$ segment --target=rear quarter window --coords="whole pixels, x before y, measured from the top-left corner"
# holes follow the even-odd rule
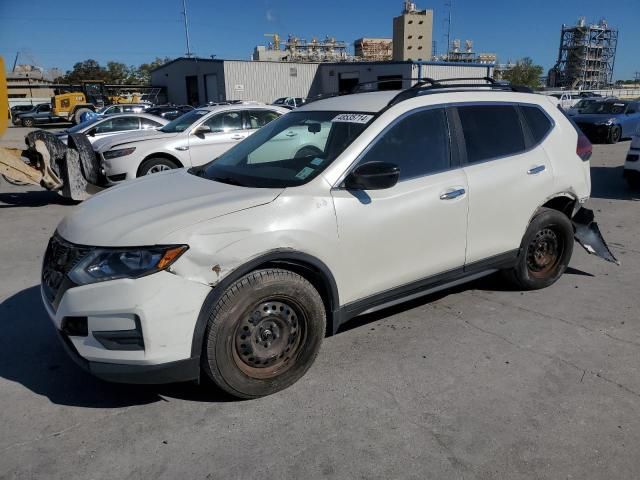
[[[520,106],[523,116],[531,134],[534,145],[538,144],[546,137],[553,127],[551,120],[547,116],[540,108],[533,106]]]

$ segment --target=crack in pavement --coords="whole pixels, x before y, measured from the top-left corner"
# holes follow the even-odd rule
[[[592,375],[620,388],[624,391],[640,399],[640,392],[637,392],[621,383],[604,376],[599,372],[595,372],[592,370],[588,370],[563,358],[547,352],[539,351],[531,347],[525,346],[511,340],[499,334],[481,327],[463,318],[455,312],[449,306],[443,305],[454,317],[475,329],[484,333],[495,337],[518,349],[527,351],[546,358],[554,360],[567,365],[575,369],[580,372],[585,372],[587,371]]]

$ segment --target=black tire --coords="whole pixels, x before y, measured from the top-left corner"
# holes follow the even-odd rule
[[[33,119],[31,118],[25,118],[21,119],[21,125],[24,127],[33,127],[35,123]]]
[[[606,140],[608,144],[614,144],[618,143],[621,139],[622,135],[622,130],[620,126],[616,125],[613,125],[609,130],[609,132]]]
[[[316,358],[325,334],[326,317],[323,301],[314,286],[300,275],[290,271],[278,269],[264,269],[247,274],[224,291],[211,309],[205,333],[201,361],[204,372],[221,389],[236,397],[246,399],[266,396],[289,387],[305,374]]]
[[[81,119],[82,115],[88,112],[89,112],[93,111],[88,108],[80,108],[74,113],[73,118],[73,123],[77,125],[77,124],[81,123]]]
[[[640,189],[640,173],[633,172],[632,174],[626,174],[625,177],[626,180],[628,185],[631,189]]]
[[[506,276],[514,285],[523,290],[533,290],[545,288],[556,282],[565,271],[569,263],[573,252],[574,232],[572,223],[566,215],[553,209],[541,208],[531,222],[522,240],[516,266],[512,269],[505,272]]]
[[[314,146],[304,146],[299,150],[295,153],[294,158],[315,157],[321,156],[323,155],[323,151],[318,148]]]
[[[138,177],[140,177],[160,172],[179,168],[179,166],[173,161],[169,159],[161,157],[153,157],[144,161],[140,168],[139,167]]]

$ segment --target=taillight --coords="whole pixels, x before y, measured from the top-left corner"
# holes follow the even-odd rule
[[[579,157],[584,161],[588,161],[591,157],[593,148],[591,143],[587,137],[580,131],[578,131],[578,139],[576,152]]]

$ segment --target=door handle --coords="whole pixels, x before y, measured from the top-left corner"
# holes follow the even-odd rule
[[[457,189],[452,189],[445,192],[441,194],[439,198],[442,200],[450,200],[463,196],[466,192],[467,191],[463,188],[455,188]]]
[[[234,140],[241,140],[247,137],[244,135],[237,134],[231,137]]]
[[[540,173],[546,170],[546,166],[544,165],[539,165],[528,170],[527,173],[527,174],[531,175],[535,175]]]
[[[289,132],[285,134],[288,137],[293,137],[297,135],[297,134],[293,132]]]

